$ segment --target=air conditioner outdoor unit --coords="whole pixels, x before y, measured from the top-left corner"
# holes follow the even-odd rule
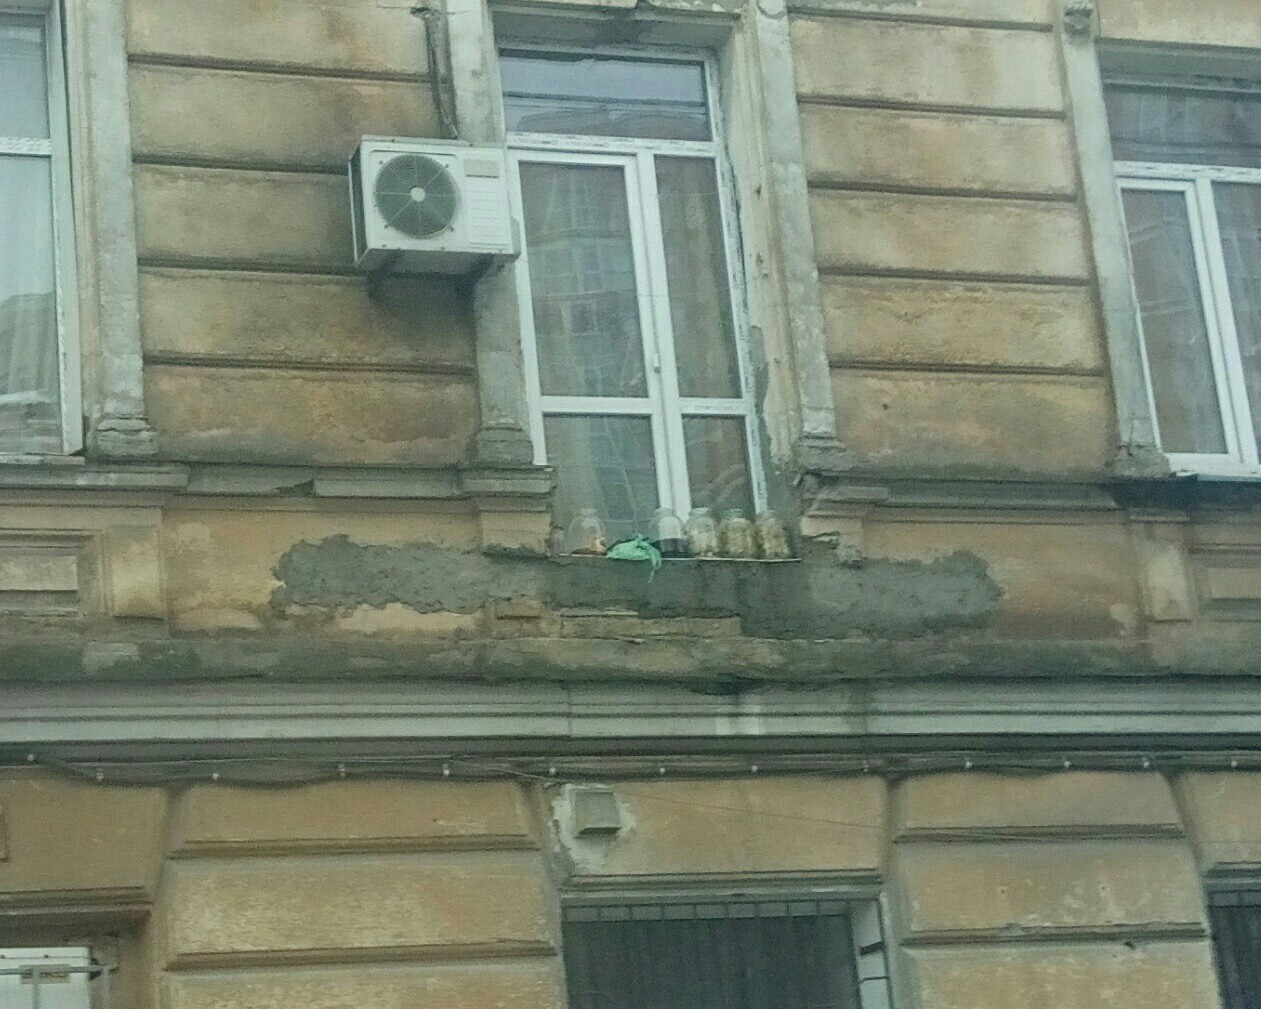
[[[391,273],[463,273],[492,258],[516,256],[518,250],[509,201],[506,156],[502,148],[478,147],[455,141],[365,137],[349,162],[356,267],[365,271]]]

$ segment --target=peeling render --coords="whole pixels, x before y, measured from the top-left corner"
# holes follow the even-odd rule
[[[857,567],[830,551],[811,545],[803,562],[766,564],[732,561],[670,561],[652,576],[647,566],[592,558],[548,559],[458,551],[426,543],[392,546],[356,544],[344,535],[299,543],[282,556],[273,573],[280,583],[271,601],[277,612],[295,606],[337,609],[401,604],[421,613],[479,611],[486,603],[526,597],[555,609],[632,610],[645,618],[738,616],[744,634],[766,638],[839,638],[855,634],[908,635],[981,627],[989,623],[1002,593],[979,556],[961,551],[929,562],[870,560]]]

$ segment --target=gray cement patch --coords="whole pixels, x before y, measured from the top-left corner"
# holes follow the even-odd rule
[[[860,567],[844,563],[833,551],[812,545],[802,562],[767,564],[714,561],[671,561],[653,575],[646,565],[591,558],[544,559],[453,550],[427,543],[392,546],[356,544],[343,535],[298,544],[283,556],[273,572],[280,583],[271,600],[277,611],[296,606],[336,609],[401,604],[419,612],[474,613],[490,602],[524,597],[537,599],[550,608],[628,609],[646,617],[738,617],[746,635],[768,638],[839,638],[857,634],[904,636],[985,626],[996,609],[1002,592],[979,557],[962,551],[930,561],[866,560]]]

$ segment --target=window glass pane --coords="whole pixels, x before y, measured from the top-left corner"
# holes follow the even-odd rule
[[[1167,452],[1223,454],[1226,446],[1194,256],[1185,196],[1180,192],[1124,190],[1123,197],[1142,324],[1162,444]]]
[[[543,394],[637,397],[648,395],[624,173],[621,168],[533,163],[520,164],[523,212],[541,387]]]
[[[37,447],[60,448],[60,393],[50,163],[45,157],[0,157],[0,442],[20,438],[24,444],[39,442]]]
[[[508,131],[512,131],[708,141],[710,134],[703,67],[702,63],[636,59],[585,54],[504,52],[500,64]]]
[[[1261,167],[1261,93],[1214,91],[1184,91],[1110,85],[1105,92],[1112,135],[1114,156],[1119,160],[1228,166]]]
[[[604,522],[609,543],[640,533],[650,533],[652,516],[659,504],[650,420],[645,417],[602,416],[548,416],[543,420],[548,461],[557,468],[558,484],[554,501],[556,522],[562,528],[566,528],[581,508],[594,508]]]
[[[568,994],[573,1009],[859,1009],[850,927],[843,916],[759,917],[649,917],[650,908],[635,907],[620,920],[566,921],[563,926]]]
[[[1228,906],[1210,906],[1210,921],[1222,989],[1224,1009],[1254,1009],[1261,1004],[1261,904],[1245,896],[1239,903]]]
[[[1214,189],[1233,312],[1254,430],[1261,443],[1261,184],[1219,184]]]
[[[657,157],[656,168],[675,349],[681,395],[691,397],[740,397],[741,388],[715,164],[710,159]]]
[[[686,458],[693,507],[709,507],[717,519],[721,517],[721,511],[732,508],[739,508],[752,518],[754,505],[748,463],[745,421],[739,417],[686,417],[683,421]]]
[[[42,18],[0,13],[0,137],[17,138],[47,138],[49,134],[45,44]]]

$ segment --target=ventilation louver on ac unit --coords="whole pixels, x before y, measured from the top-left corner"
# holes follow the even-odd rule
[[[479,148],[457,142],[365,137],[349,164],[356,265],[366,271],[397,273],[463,273],[491,257],[510,257],[516,254],[508,194],[505,152],[499,148]]]

